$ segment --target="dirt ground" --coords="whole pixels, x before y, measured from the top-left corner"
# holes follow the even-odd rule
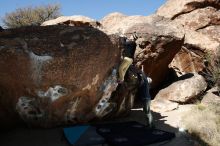
[[[49,129],[33,129],[25,127],[21,127],[16,129],[6,132],[0,134],[0,145],[3,146],[70,146],[64,137],[62,129],[62,127],[55,128]],[[176,110],[165,113],[157,113],[153,112],[154,121],[156,128],[166,131],[173,132],[177,135],[174,139],[160,143],[152,144],[148,146],[194,146],[194,142],[187,136],[179,131],[178,126],[180,118],[181,112],[187,109],[191,106],[183,106]],[[114,121],[137,121],[141,123],[145,123],[145,121],[143,113],[141,108],[136,108],[131,110],[131,112],[129,116],[122,118],[117,119]]]

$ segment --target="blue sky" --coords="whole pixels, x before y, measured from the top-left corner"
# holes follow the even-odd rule
[[[91,18],[99,20],[108,14],[112,12],[121,12],[128,15],[149,15],[155,12],[161,5],[165,3],[166,0],[1,0],[0,13],[0,17],[2,18],[5,14],[5,13],[14,11],[16,8],[30,6],[34,6],[43,5],[51,3],[57,3],[61,4],[61,12],[62,14],[67,16],[74,15],[82,15],[87,16]]]

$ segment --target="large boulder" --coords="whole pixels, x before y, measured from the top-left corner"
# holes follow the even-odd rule
[[[108,34],[121,33],[122,30],[120,30],[122,26],[120,27],[118,26],[120,21],[121,21],[128,16],[118,12],[113,12],[115,13],[111,13],[106,16],[105,17],[101,19],[100,23],[102,24],[104,31],[108,33]],[[127,25],[122,25],[125,27],[129,24],[125,24]]]
[[[218,9],[220,8],[220,5],[219,0],[180,0],[168,0],[165,4],[158,9],[156,13],[158,15],[163,16],[167,18],[174,19],[179,16],[183,14],[186,14],[191,12],[195,10],[196,9],[200,8],[204,8],[210,6],[214,7]]]
[[[205,68],[204,61],[204,51],[193,49],[190,50],[183,46],[179,52],[177,53],[172,61],[169,65],[169,67],[174,69],[175,70],[177,75],[180,76],[181,76],[187,73],[197,73],[201,71]]]
[[[151,110],[153,110],[155,112],[166,112],[174,110],[178,108],[179,106],[179,104],[175,102],[172,102],[168,100],[164,99],[159,99],[161,100],[152,100],[151,105]]]
[[[180,80],[176,82],[175,82],[166,88],[159,91],[160,92],[156,95],[155,100],[158,100],[162,98],[164,99],[164,98],[171,101],[179,103],[186,103],[192,101],[199,95],[206,90],[207,86],[207,84],[205,80],[201,75],[197,74],[189,74],[185,75],[187,78],[183,80]],[[189,78],[187,77],[189,76]]]
[[[104,33],[91,27],[50,26],[45,27],[30,27],[6,30],[0,33],[0,110],[0,125],[3,127],[16,123],[20,118],[31,125],[49,127],[62,124],[70,124],[86,122],[95,118],[101,118],[107,114],[112,110],[108,101],[112,93],[117,86],[116,79],[117,81],[116,70],[112,68],[118,65],[120,58],[120,48],[119,37],[114,35],[108,36]],[[124,92],[129,94],[130,90],[125,88]],[[125,98],[126,96],[121,97]]]
[[[220,23],[220,13],[216,8],[212,7],[207,7],[203,8],[197,9],[189,13],[183,15],[183,14],[178,17],[174,19],[174,21],[182,25],[187,29],[196,30],[202,29],[208,26],[217,25],[219,25]]]
[[[210,104],[220,104],[220,96],[219,91],[217,87],[215,87],[207,91],[203,98],[201,102],[203,104],[207,104],[205,105]]]
[[[220,6],[219,0],[180,0],[182,1],[176,0],[169,0],[157,10],[156,14],[164,17],[168,18],[174,22],[181,24],[185,30],[185,37],[184,44],[181,50],[174,58],[174,59],[170,65],[170,67],[174,68],[180,75],[187,73],[194,72],[198,72],[206,70],[205,63],[207,60],[208,53],[211,57],[216,55],[220,46],[219,36],[220,14],[219,10]]]
[[[182,103],[180,104],[192,102],[207,89],[207,84],[205,80],[201,75],[195,74],[187,74],[181,77],[182,80],[180,80],[161,90],[159,92],[155,97],[152,103],[152,107],[153,109],[164,110],[170,110],[177,107],[177,103]]]
[[[97,21],[88,17],[80,15],[75,15],[71,16],[61,16],[55,19],[49,20],[42,23],[41,26],[56,25],[60,25],[77,26],[89,26],[97,28],[101,26],[100,22]]]
[[[202,32],[201,33],[210,37],[214,40],[220,42],[220,25],[214,25],[212,26],[208,26],[202,29],[198,30],[198,32]]]
[[[185,74],[186,73],[192,73],[192,72],[196,73],[203,71],[206,67],[205,63],[207,60],[208,59],[207,56],[214,56],[217,54],[218,50],[220,47],[220,43],[219,41],[214,39],[210,36],[205,34],[204,33],[191,30],[185,30],[186,33],[185,36],[184,44],[179,52],[177,53],[172,61],[169,66],[175,69],[178,74],[181,75]]]
[[[137,67],[141,67],[143,64],[145,73],[153,79],[152,88],[159,86],[166,76],[168,72],[168,66],[177,52],[178,52],[183,44],[184,34],[183,27],[169,20],[162,17],[155,15],[147,16],[128,16],[118,13],[114,13],[110,14],[102,19],[101,22],[103,26],[103,31],[109,34],[121,34],[129,37],[133,34],[136,33],[138,37],[137,42],[138,45],[136,49],[135,57],[134,61]]]

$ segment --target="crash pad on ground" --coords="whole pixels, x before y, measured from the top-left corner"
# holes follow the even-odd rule
[[[149,144],[160,142],[172,139],[175,135],[176,134],[157,129],[150,129],[144,125],[141,124],[137,122],[131,121],[132,122],[109,123],[101,124],[83,125],[64,128],[64,133],[69,143],[75,146],[90,146],[108,143],[108,144],[116,146],[143,146]]]
[[[63,129],[65,137],[66,137],[67,141],[71,144],[75,146],[90,146],[94,145],[103,144],[105,143],[105,139],[96,132],[96,127],[91,126],[87,125],[82,125],[78,126],[68,127]]]

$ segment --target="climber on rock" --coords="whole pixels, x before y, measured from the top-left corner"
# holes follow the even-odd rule
[[[123,39],[124,48],[125,48],[123,52],[123,59],[119,67],[119,75],[118,84],[123,83],[124,79],[124,77],[130,65],[133,63],[135,51],[136,50],[136,46],[137,46],[135,41],[137,40],[137,36],[138,35],[134,34],[129,38],[130,39],[124,38]]]
[[[136,68],[137,74],[139,83],[138,90],[138,97],[140,97],[142,101],[143,105],[143,110],[145,115],[146,121],[147,123],[145,124],[151,128],[153,127],[153,118],[150,109],[151,97],[149,91],[149,85],[152,81],[152,79],[146,76],[143,70],[143,66],[142,65],[142,70],[140,70]],[[121,39],[124,39],[122,43],[126,46],[123,47],[125,48],[123,52],[123,58],[122,62],[119,67],[119,76],[118,83],[123,83],[124,79],[124,77],[128,69],[133,62],[137,44],[136,45],[137,36],[138,35],[134,34],[128,39],[124,38]]]

